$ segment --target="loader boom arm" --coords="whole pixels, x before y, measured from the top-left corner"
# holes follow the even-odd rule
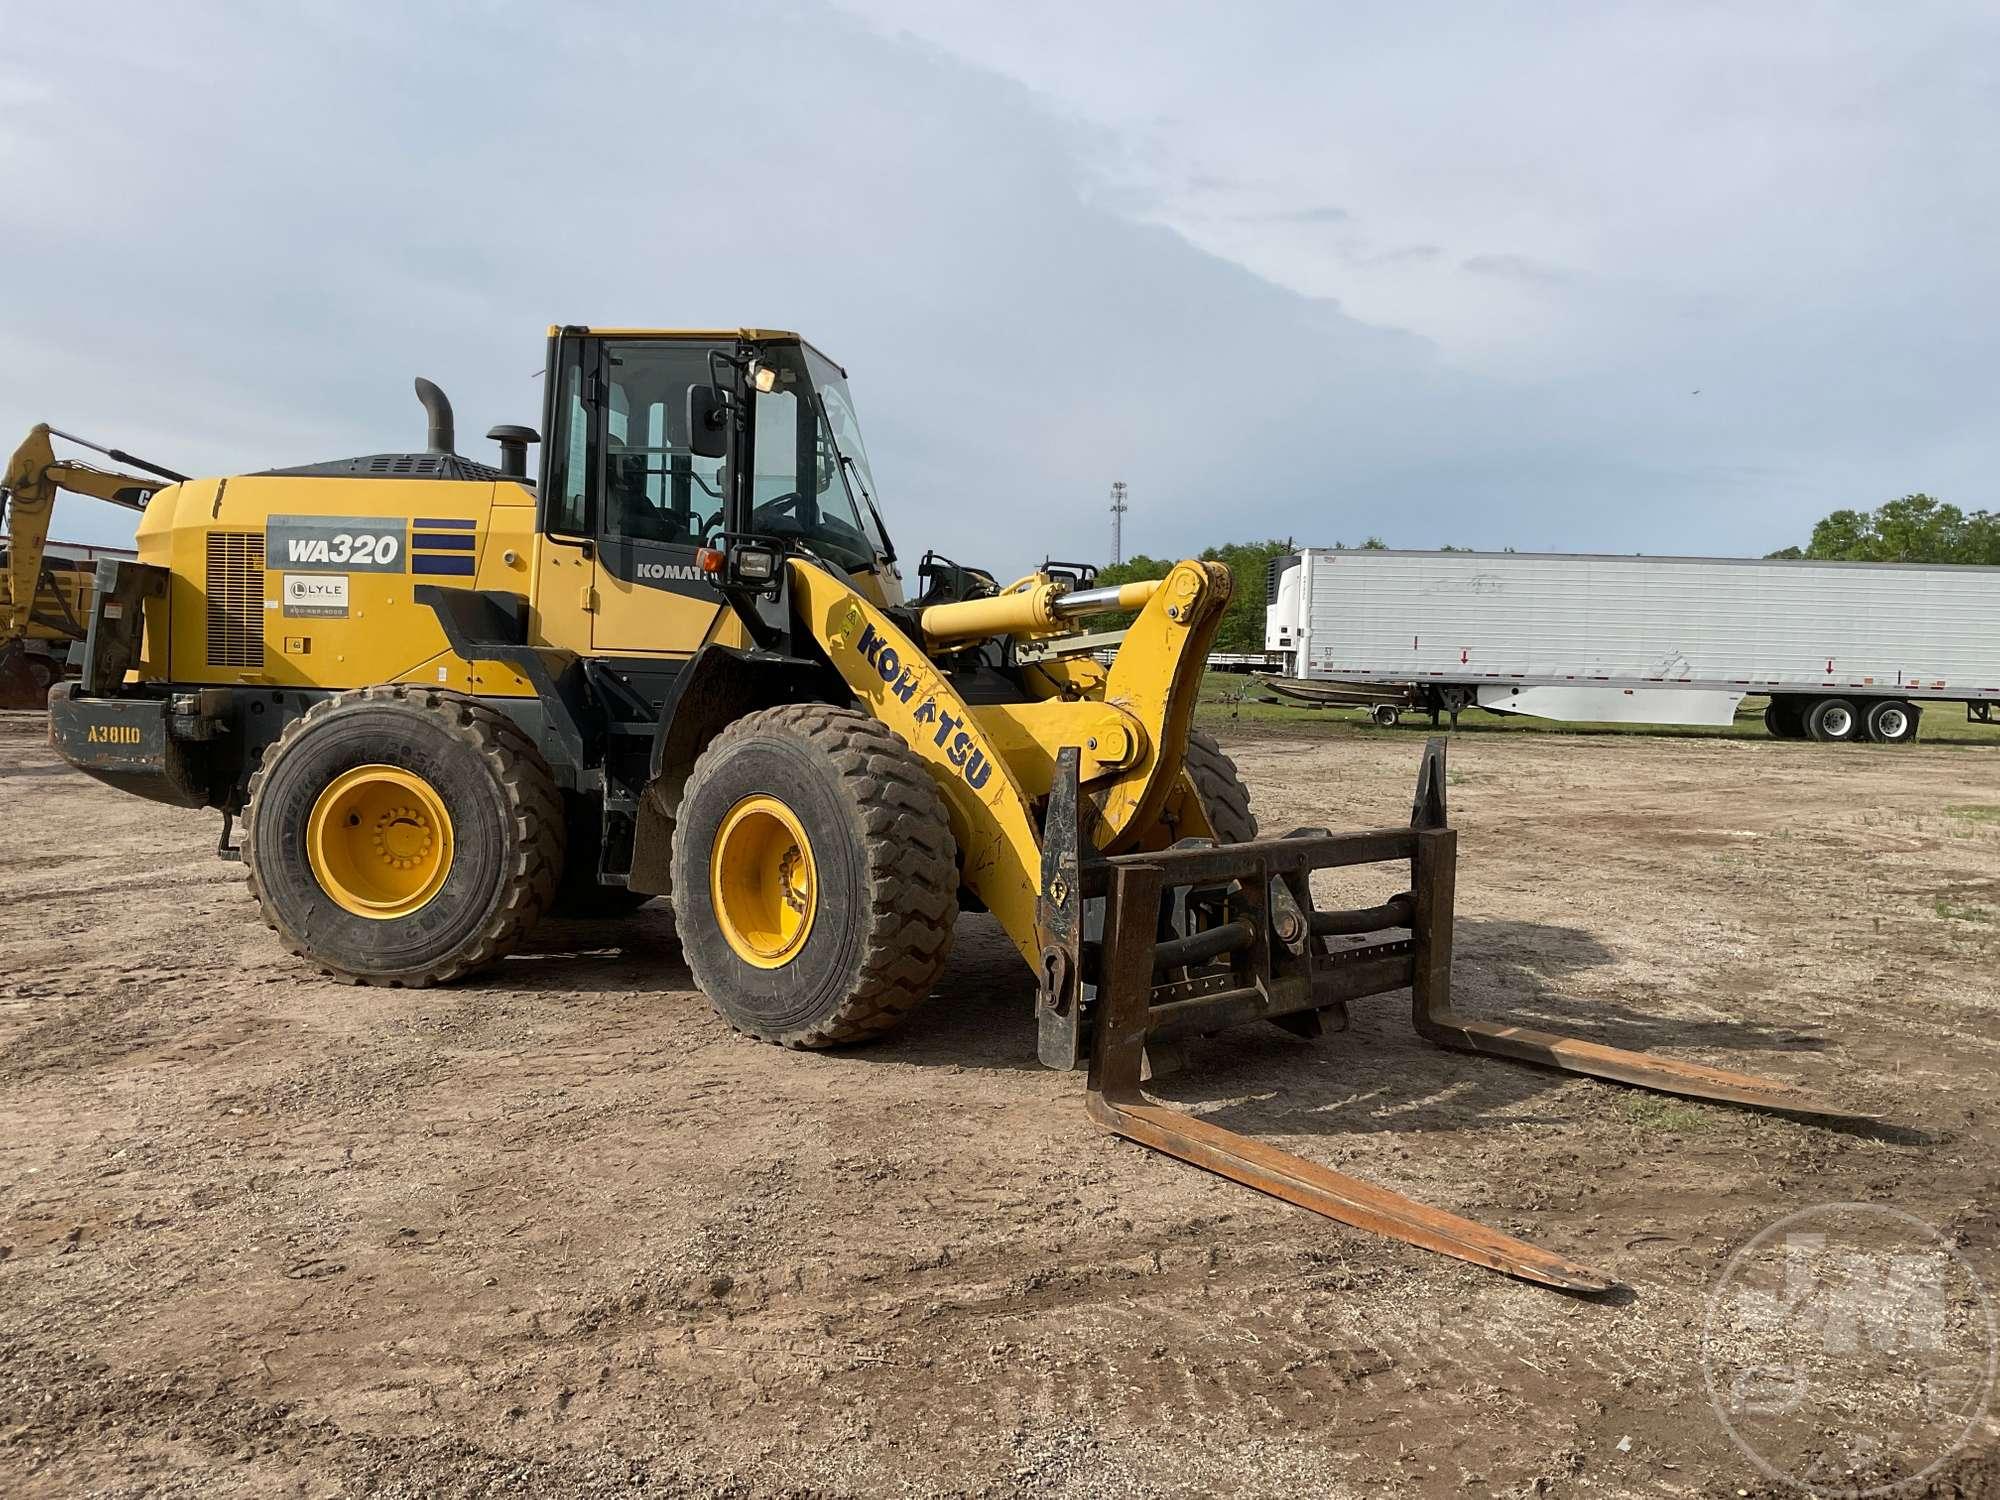
[[[1041,894],[1042,849],[1035,805],[1049,794],[1060,752],[1073,747],[1081,758],[1094,847],[1109,853],[1133,845],[1156,831],[1184,775],[1184,752],[1203,662],[1230,595],[1231,577],[1221,565],[1183,561],[1162,581],[1104,591],[1096,609],[1142,606],[1106,679],[1103,697],[1053,698],[1027,703],[967,704],[912,637],[842,580],[805,559],[791,560],[789,579],[797,618],[870,712],[887,723],[929,764],[950,809],[966,882],[1005,928],[1031,967],[1040,961],[1035,906]],[[921,633],[933,645],[1006,631],[1061,631],[1081,611],[1044,584],[1033,590],[926,610]],[[1206,834],[1206,824],[1174,831]]]
[[[789,565],[794,614],[868,711],[895,730],[925,762],[943,793],[960,855],[963,880],[997,918],[1031,966],[1035,963],[1035,911],[1040,892],[1040,841],[1026,792],[1000,749],[947,679],[887,615],[840,579],[809,562],[794,558]]]

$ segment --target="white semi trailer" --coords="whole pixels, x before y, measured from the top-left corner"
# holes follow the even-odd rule
[[[1385,718],[1406,707],[1453,715],[1470,706],[1560,720],[1726,726],[1748,694],[1769,694],[1766,725],[1779,738],[1908,743],[1926,705],[1965,704],[1969,716],[1985,722],[2000,699],[2000,567],[1542,554],[1309,549],[1273,560],[1268,580],[1267,645],[1307,693],[1373,695]]]

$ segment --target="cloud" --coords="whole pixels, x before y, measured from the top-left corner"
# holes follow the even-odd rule
[[[1707,94],[1673,94],[1631,70],[1644,47],[1585,8],[1534,48],[1498,35],[1442,45],[1422,21],[1254,12],[1223,38],[1194,10],[1136,28],[1118,4],[1065,10],[1082,51],[1033,42],[1034,9],[914,7],[901,17],[750,0],[726,8],[607,3],[548,9],[131,4],[11,13],[8,40],[54,97],[0,89],[0,197],[17,208],[0,248],[0,442],[41,417],[185,469],[225,473],[415,443],[422,430],[409,379],[425,373],[452,393],[463,434],[538,417],[543,328],[564,321],[798,326],[850,369],[892,529],[907,559],[929,546],[1004,570],[1107,550],[1109,482],[1132,484],[1127,545],[1160,554],[1245,535],[1757,553],[1795,539],[1825,510],[1923,487],[1971,504],[2000,456],[1990,429],[1991,193],[1939,142],[1989,139],[1991,108],[1951,57],[1898,83],[1911,52],[1890,47],[1875,96],[1808,79],[1705,74]],[[1796,234],[1759,208],[1740,171],[1743,141],[1767,142],[1765,173],[1801,172],[1784,211],[1841,210]],[[1631,136],[1674,106],[1700,150],[1633,159]],[[1590,278],[1567,298],[1492,264],[1509,258]],[[65,533],[109,540],[121,519],[66,508]],[[1716,59],[1680,39],[1660,64],[1681,81]],[[1861,136],[1874,144],[1837,175],[1804,164]],[[1550,97],[1495,99],[1518,64]],[[1228,195],[1263,221],[1198,218]],[[1605,122],[1603,144],[1574,129],[1578,110]],[[1845,234],[1895,210],[1894,233]]]
[[[1243,216],[1252,219],[1259,219],[1265,222],[1312,225],[1329,224],[1342,224],[1350,221],[1351,215],[1344,209],[1331,204],[1290,209],[1275,209]]]
[[[1422,334],[1448,363],[1516,392],[1527,423],[1551,449],[1576,452],[1577,473],[1620,455],[1637,476],[1684,472],[1676,518],[1714,550],[1754,550],[1763,536],[1794,531],[1832,503],[1861,503],[1927,484],[1985,504],[2000,443],[1990,421],[2000,379],[1969,357],[2000,311],[2000,278],[1986,249],[2000,233],[2000,190],[1980,147],[2000,126],[2000,12],[1932,2],[1890,9],[1844,0],[1815,7],[1812,24],[1756,7],[1688,7],[1663,0],[1613,7],[1558,0],[1524,26],[1517,14],[1436,0],[1338,10],[1294,0],[1231,9],[1027,0],[1005,7],[944,7],[927,0],[847,0],[882,27],[904,27],[1032,87],[1056,108],[1134,147],[1101,147],[1146,217],[1289,290],[1337,299],[1354,317]],[[1213,183],[1268,201],[1339,204],[1348,217],[1336,236],[1308,237],[1215,213]],[[1696,423],[1658,413],[1658,389],[1711,384],[1726,370],[1733,400]],[[1619,504],[1594,526],[1642,527],[1644,506]],[[1755,490],[1714,478],[1753,471],[1786,476]],[[1438,246],[1437,255],[1388,255],[1397,246]],[[1060,16],[1066,46],[1041,42]],[[1597,425],[1574,424],[1581,403]]]
[[[1572,286],[1584,279],[1579,272],[1543,263],[1526,255],[1504,254],[1478,254],[1467,257],[1460,262],[1461,268],[1476,275],[1490,276],[1541,287],[1551,288]]]
[[[1363,267],[1425,264],[1436,260],[1444,253],[1441,246],[1425,244],[1391,246],[1373,250],[1356,248],[1344,250],[1341,257],[1348,265]]]

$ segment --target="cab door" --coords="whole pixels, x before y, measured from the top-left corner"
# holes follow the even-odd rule
[[[688,657],[705,642],[725,606],[721,595],[696,564],[696,551],[722,529],[724,470],[721,461],[693,456],[685,429],[688,387],[711,381],[711,343],[702,340],[602,340],[597,418],[602,431],[592,646],[599,655]]]
[[[602,657],[686,659],[710,637],[725,604],[696,564],[696,550],[722,527],[724,467],[720,461],[693,455],[685,430],[688,387],[710,382],[710,340],[565,337],[550,378],[559,383],[552,414],[548,504],[540,579],[546,614],[574,598],[582,617],[575,622],[578,648]]]

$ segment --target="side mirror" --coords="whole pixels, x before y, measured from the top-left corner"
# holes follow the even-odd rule
[[[726,458],[729,444],[730,402],[726,393],[715,385],[690,384],[687,397],[687,429],[689,450],[694,456],[715,459]]]

